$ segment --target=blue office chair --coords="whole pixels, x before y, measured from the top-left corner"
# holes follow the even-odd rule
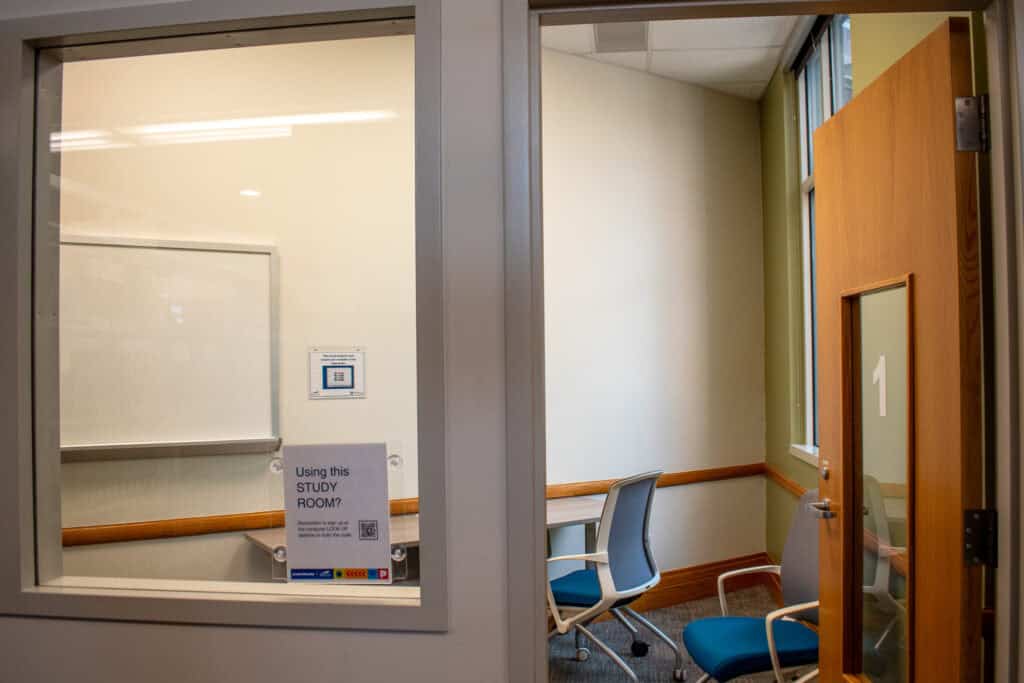
[[[816,489],[802,495],[787,537],[781,566],[775,565],[755,567],[727,572],[719,576],[718,587],[722,616],[697,620],[687,625],[683,632],[683,641],[692,659],[705,673],[696,683],[704,683],[712,679],[721,683],[744,676],[773,670],[777,683],[784,683],[783,669],[799,668],[815,665],[818,659],[818,634],[807,626],[792,619],[792,615],[802,614],[802,620],[816,625],[818,620],[818,514],[808,506],[819,498]],[[780,576],[785,607],[769,613],[765,618],[728,616],[724,582],[732,577],[754,573],[772,573]],[[815,667],[797,678],[797,683],[803,683],[817,677],[819,670]]]
[[[650,513],[657,480],[663,472],[653,471],[616,481],[610,488],[603,509],[594,553],[549,558],[548,562],[583,560],[588,563],[588,568],[575,571],[549,582],[547,593],[549,609],[556,626],[548,638],[574,631],[578,661],[585,661],[590,654],[581,641],[583,635],[607,655],[633,682],[640,679],[615,651],[597,637],[586,627],[596,618],[609,611],[633,636],[632,653],[637,656],[646,655],[648,645],[637,639],[639,631],[626,615],[643,626],[671,648],[675,652],[676,665],[673,673],[675,680],[683,680],[682,656],[677,644],[650,622],[626,606],[661,581],[649,542]]]

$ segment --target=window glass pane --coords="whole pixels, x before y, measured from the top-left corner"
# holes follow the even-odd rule
[[[836,15],[832,18],[831,29],[831,57],[833,110],[837,112],[852,98],[853,92],[852,63],[850,19],[849,15]]]
[[[60,432],[63,455],[61,495],[62,527],[77,527],[63,553],[64,575],[141,579],[243,581],[256,586],[296,578],[283,526],[288,492],[304,491],[311,508],[339,511],[315,531],[325,545],[356,534],[368,545],[380,541],[380,564],[334,545],[317,569],[334,571],[315,578],[358,579],[415,587],[419,516],[390,517],[388,499],[417,499],[418,470],[414,103],[414,36],[394,35],[74,62],[63,65],[61,129],[50,136],[52,154],[59,156],[60,302]],[[381,518],[352,520],[346,537],[350,481],[310,469],[303,488],[287,487],[290,445],[380,444],[372,452]],[[136,524],[137,538],[97,539],[96,526]],[[376,574],[336,573],[338,569],[384,569]]]
[[[806,143],[808,172],[813,174],[813,132],[820,126],[824,119],[822,84],[821,59],[820,53],[817,48],[812,53],[805,67],[805,98],[807,110],[806,114],[807,126],[807,138]]]
[[[906,285],[862,295],[857,303],[858,333],[851,341],[859,354],[859,375],[851,380],[859,384],[858,427],[859,433],[853,469],[861,480],[862,528],[862,576],[863,596],[858,629],[862,634],[862,671],[873,683],[902,683],[909,680],[909,660],[912,655],[908,598],[912,574],[912,549],[908,532],[910,528],[909,508],[912,461],[907,430],[910,407],[908,390],[909,338],[907,307],[908,291]]]
[[[815,252],[816,248],[815,227],[815,193],[812,188],[808,197],[809,209],[808,213],[809,217],[808,237],[809,241],[809,273],[808,277],[810,288],[810,322],[812,385],[812,409],[813,413],[811,441],[815,447],[819,445],[818,410],[818,350],[817,317],[816,278],[816,265]]]

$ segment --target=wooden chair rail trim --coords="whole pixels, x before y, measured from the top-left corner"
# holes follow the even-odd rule
[[[795,481],[787,477],[777,470],[769,465],[765,465],[765,473],[769,480],[774,482],[797,497],[803,496],[807,489]]]
[[[63,546],[67,547],[93,544],[149,540],[207,534],[243,531],[284,526],[284,510],[231,514],[103,525],[72,527],[63,529]],[[764,475],[767,471],[764,462],[742,465],[662,474],[657,484],[659,488]],[[615,479],[551,485],[547,487],[547,499],[553,499],[577,496],[606,494]],[[390,511],[392,515],[414,514],[419,512],[418,497],[390,500]]]
[[[120,542],[159,539],[279,527],[284,525],[284,510],[206,516],[115,524],[63,528],[62,539],[64,547]]]
[[[665,473],[659,479],[657,484],[658,488],[677,486],[762,475],[766,474],[766,465],[762,462],[750,464],[698,470]],[[606,494],[616,479],[589,481],[547,485],[546,490],[547,499]]]

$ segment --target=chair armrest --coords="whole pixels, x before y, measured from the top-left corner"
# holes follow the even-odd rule
[[[545,560],[549,563],[561,561],[566,561],[577,560],[605,564],[609,564],[608,556],[606,552],[602,552],[600,553],[591,553],[568,555],[552,557]]]
[[[546,580],[546,593],[549,610],[555,622],[557,631],[564,634],[568,631],[572,618],[568,619],[563,618],[554,597],[550,580]],[[559,556],[547,558],[547,563],[578,560],[603,564],[609,564],[608,556],[606,552],[599,553],[590,553]],[[581,615],[575,615],[576,619]]]
[[[766,622],[767,638],[771,660],[777,683],[784,683],[785,681],[782,672],[774,639],[773,626],[774,622],[783,618],[819,607],[819,601],[813,601],[794,605],[781,608],[770,613],[766,617]]]
[[[770,573],[781,577],[781,566],[777,565],[765,565],[740,569],[730,571],[720,574],[717,581],[719,599],[723,617],[728,615],[725,590],[725,580],[739,576],[758,573]]]

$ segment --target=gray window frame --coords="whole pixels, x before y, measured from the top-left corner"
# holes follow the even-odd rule
[[[0,347],[6,350],[0,365],[0,443],[4,443],[5,476],[0,477],[0,512],[6,520],[5,551],[0,558],[0,614],[152,622],[373,630],[446,631],[448,627],[445,474],[446,449],[444,321],[444,269],[441,211],[441,0],[408,0],[396,4],[387,0],[277,0],[222,0],[189,5],[187,14],[175,3],[0,21],[0,197],[0,292],[0,314],[14,323],[0,329]],[[57,331],[56,302],[59,247],[58,231],[41,229],[55,213],[54,193],[46,192],[51,169],[36,134],[58,110],[60,61],[323,39],[359,31],[360,35],[387,34],[387,24],[415,18],[417,330],[421,584],[420,599],[310,596],[292,591],[234,592],[230,583],[213,583],[199,590],[154,590],[143,582],[133,589],[98,583],[97,588],[49,586],[60,563],[58,386],[56,368]]]

